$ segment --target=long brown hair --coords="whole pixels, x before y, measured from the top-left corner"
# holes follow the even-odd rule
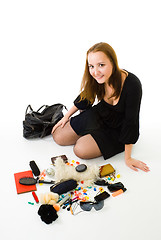
[[[87,52],[86,56],[86,60],[85,69],[81,85],[81,91],[80,95],[81,99],[85,99],[85,98],[92,103],[94,102],[96,97],[99,101],[103,99],[105,95],[105,84],[100,84],[91,76],[89,72],[88,61],[88,54],[92,52],[96,52],[100,51],[106,54],[106,55],[111,62],[113,66],[113,70],[111,76],[110,76],[108,84],[113,87],[114,91],[114,92],[110,97],[110,98],[115,97],[116,100],[119,96],[121,92],[121,87],[122,83],[121,76],[121,71],[118,65],[117,57],[115,52],[113,48],[108,44],[103,42],[96,44],[90,48]]]

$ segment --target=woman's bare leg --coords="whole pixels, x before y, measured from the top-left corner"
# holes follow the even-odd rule
[[[77,156],[82,159],[89,159],[98,157],[102,156],[102,154],[96,142],[93,137],[89,134],[86,135],[81,137],[77,140],[75,145],[74,148],[74,152],[76,155]]]
[[[70,145],[74,145],[76,142],[80,137],[81,136],[78,136],[72,128],[70,124],[70,121],[68,121],[63,128],[61,126],[56,129],[52,135],[55,142],[60,145],[65,146]]]
[[[99,148],[97,144],[93,138],[90,134],[84,135],[86,136],[81,136],[77,135],[70,125],[70,122],[67,122],[65,126],[62,128],[61,126],[56,129],[52,135],[53,135],[53,138],[56,143],[63,146],[71,145],[75,145],[74,148],[74,152],[76,155],[77,156],[82,159],[89,159],[99,157],[102,155]]]

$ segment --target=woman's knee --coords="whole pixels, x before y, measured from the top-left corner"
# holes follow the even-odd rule
[[[86,151],[85,150],[82,144],[80,143],[78,142],[80,141],[77,141],[73,149],[74,152],[76,156],[82,159],[86,159],[87,157]]]
[[[77,140],[76,145],[75,143],[74,149],[73,149],[76,156],[82,159],[89,159],[99,157],[102,155],[98,146],[97,145],[97,144],[94,139],[93,139],[91,135],[86,135]]]
[[[74,131],[71,127],[70,124],[67,123],[62,129],[62,127],[58,127],[53,134],[53,138],[55,142],[59,145],[64,146],[70,145],[74,145],[79,138],[79,137]]]
[[[54,133],[52,135],[54,140],[58,145],[62,145],[63,147],[64,143],[63,138],[61,132],[60,134],[60,130],[59,132],[57,128]]]

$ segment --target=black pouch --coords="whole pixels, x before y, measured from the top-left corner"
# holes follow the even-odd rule
[[[65,180],[67,181],[60,182],[50,187],[50,191],[56,193],[60,195],[64,193],[66,193],[76,188],[77,186],[78,185],[76,180],[71,179],[69,180]]]
[[[31,106],[32,105],[28,105],[28,106],[25,113],[25,119],[23,122],[23,136],[28,139],[37,138],[39,137],[42,138],[46,136],[51,134],[52,129],[55,124],[64,116],[62,110],[63,112],[63,107],[67,109],[64,105],[59,103],[60,104],[55,104],[50,106],[46,105],[41,106],[37,111],[34,111]],[[41,109],[44,108],[44,110]]]
[[[110,194],[107,192],[105,191],[101,193],[100,194],[95,196],[94,198],[96,202],[99,202],[108,198],[109,196],[110,198]]]
[[[119,182],[112,184],[108,184],[108,186],[107,186],[110,191],[111,192],[112,192],[122,189],[123,190],[124,189],[124,185],[120,182]]]

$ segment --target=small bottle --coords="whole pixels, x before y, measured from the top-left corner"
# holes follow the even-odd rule
[[[128,189],[125,188],[121,189],[113,193],[112,196],[115,197],[121,194],[127,190]]]

